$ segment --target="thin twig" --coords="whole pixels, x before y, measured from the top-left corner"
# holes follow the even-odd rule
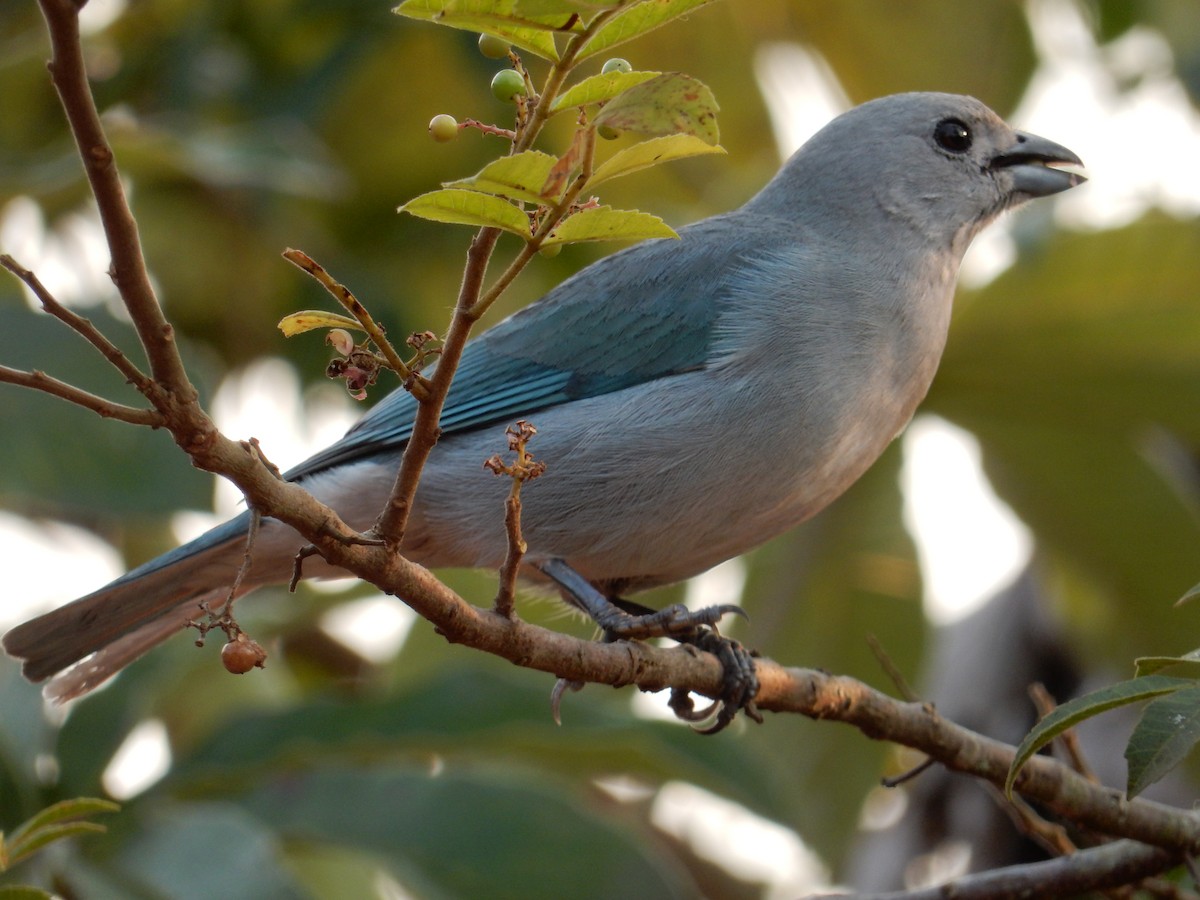
[[[937,761],[931,757],[926,757],[922,762],[903,772],[897,775],[884,777],[879,780],[882,787],[889,788],[894,788],[913,780],[937,764]]]
[[[544,241],[566,216],[572,205],[587,185],[593,172],[595,133],[589,128],[585,133],[581,170],[561,200],[553,206],[541,222],[533,237],[527,241],[507,268],[472,306],[468,313],[473,319],[480,319],[515,279],[541,247]]]
[[[40,391],[61,398],[73,404],[90,410],[105,418],[113,419],[131,424],[158,428],[165,424],[165,418],[156,410],[137,408],[114,402],[57,379],[39,370],[25,371],[0,365],[0,381]]]
[[[880,894],[858,894],[860,900],[989,900],[1000,897],[1041,898],[1056,898],[1127,885],[1167,870],[1178,864],[1178,854],[1128,841],[1118,841],[1056,859],[1013,866],[965,876],[943,885],[919,890]]]
[[[507,550],[505,559],[499,571],[499,581],[498,592],[493,604],[493,610],[509,619],[513,615],[517,582],[520,571],[520,564],[527,550],[527,545],[521,534],[521,516],[520,481],[514,479],[509,496],[505,503],[505,522],[507,538]]]
[[[1077,852],[1078,848],[1063,826],[1051,822],[1040,816],[1022,797],[1014,796],[1010,802],[1001,789],[992,784],[984,782],[984,786],[997,805],[1010,819],[1018,832],[1037,843],[1048,853],[1058,856],[1065,856]]]
[[[888,654],[875,634],[868,634],[866,638],[868,645],[880,666],[892,682],[902,699],[911,702],[919,702],[921,698],[911,687],[902,673]]]
[[[61,304],[42,283],[35,273],[21,265],[11,255],[1,254],[0,264],[28,286],[38,299],[43,309],[49,314],[60,320],[94,346],[122,375],[125,379],[144,395],[150,394],[151,379],[145,374],[87,318],[79,315]]]
[[[1099,783],[1099,779],[1087,761],[1080,744],[1077,731],[1072,728],[1058,735],[1056,740],[1063,749],[1071,766],[1083,776],[1093,783]],[[1053,712],[1057,705],[1054,698],[1042,683],[1034,682],[1027,690],[1038,712],[1039,718],[1043,718]]]
[[[528,548],[521,531],[521,490],[524,483],[545,473],[546,465],[532,458],[527,448],[528,443],[537,432],[536,426],[525,420],[521,420],[506,430],[510,450],[516,452],[517,458],[511,465],[505,463],[498,454],[486,460],[483,466],[498,475],[508,475],[511,479],[510,493],[505,504],[505,519],[507,538],[507,550],[505,560],[501,567],[498,593],[493,605],[493,610],[507,618],[512,618],[517,581],[522,560]]]
[[[387,363],[402,379],[406,386],[420,402],[428,401],[430,383],[406,364],[386,336],[383,328],[377,324],[366,308],[345,285],[337,281],[320,265],[302,251],[289,248],[282,253],[283,257],[307,273],[322,285],[359,323],[382,353]]]
[[[251,516],[246,538],[242,561],[234,580],[229,589],[224,606],[224,610],[227,615],[231,615],[232,604],[237,598],[241,586],[252,565],[252,553],[259,533],[263,515],[256,509],[250,509]]]

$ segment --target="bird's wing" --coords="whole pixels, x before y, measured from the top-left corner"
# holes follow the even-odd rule
[[[730,278],[735,277],[741,259],[755,248],[730,215],[709,219],[681,231],[681,239],[646,242],[606,258],[568,279],[539,301],[508,318],[467,345],[439,421],[444,435],[495,423],[508,422],[560,403],[604,394],[667,375],[703,367],[708,360],[713,331]],[[366,457],[401,449],[410,436],[417,403],[407,391],[396,390],[371,409],[342,439],[285,473],[289,481]]]

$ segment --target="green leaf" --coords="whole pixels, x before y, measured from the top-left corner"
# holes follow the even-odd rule
[[[614,3],[581,3],[568,0],[406,0],[393,10],[396,14],[465,30],[488,33],[501,37],[520,47],[546,59],[558,60],[558,53],[552,34],[565,28],[577,29],[580,25],[573,18],[597,7],[618,5]]]
[[[319,310],[305,310],[287,315],[278,323],[278,327],[286,337],[290,337],[313,330],[324,328],[347,328],[363,331],[362,325],[356,320],[346,316]]]
[[[1180,656],[1156,656],[1142,657],[1135,660],[1135,676],[1140,677],[1153,674],[1164,669],[1179,666],[1184,666],[1184,672],[1195,671],[1200,677],[1200,648]]]
[[[577,58],[583,60],[640,36],[712,2],[714,0],[648,0],[648,2],[632,4],[601,27],[591,39],[584,45]]]
[[[4,841],[8,867],[53,841],[86,833],[103,833],[107,828],[96,823],[75,820],[101,813],[112,813],[120,811],[120,804],[105,799],[90,797],[79,797],[58,802],[43,809],[15,829]]]
[[[475,191],[451,188],[434,191],[418,196],[399,207],[399,211],[430,220],[447,223],[500,228],[526,239],[531,235],[528,217],[513,204],[497,197]]]
[[[112,813],[119,812],[121,808],[120,804],[103,798],[87,797],[79,797],[58,802],[41,810],[12,832],[9,838],[10,842],[18,840],[31,831],[56,823],[95,815],[101,813]]]
[[[1127,796],[1132,798],[1163,777],[1185,758],[1200,739],[1200,685],[1189,686],[1153,701],[1146,706],[1125,750],[1128,767]]]
[[[1024,739],[1016,752],[1005,783],[1005,792],[1010,796],[1019,771],[1032,755],[1053,739],[1078,723],[1108,710],[1195,686],[1191,680],[1152,675],[1121,682],[1072,700],[1059,706],[1039,722]]]
[[[694,135],[712,145],[719,143],[719,132],[716,116],[719,107],[711,90],[696,78],[679,73],[667,73],[629,88],[604,106],[593,120],[597,127],[604,125],[619,131],[627,131],[650,136],[657,136],[680,133]]]
[[[644,71],[632,71],[630,72],[612,72],[600,74],[584,79],[570,88],[555,99],[551,106],[551,111],[555,113],[595,103],[608,101],[632,87],[659,76],[663,73]]]
[[[19,841],[15,839],[8,842],[8,861],[10,866],[30,856],[38,850],[52,842],[85,834],[97,834],[106,832],[107,828],[101,824],[85,821],[81,821],[43,826],[25,833]]]
[[[726,154],[724,148],[719,145],[712,145],[699,138],[689,134],[672,134],[640,142],[618,152],[596,168],[588,183],[590,187],[602,182],[666,162],[699,155],[714,154]]]
[[[558,197],[546,196],[540,193],[558,159],[554,156],[537,150],[529,150],[518,154],[502,157],[490,163],[474,176],[445,184],[446,189],[460,188],[542,204],[555,201]]]
[[[590,241],[625,240],[640,240],[650,238],[678,238],[677,233],[656,216],[638,211],[616,210],[606,206],[583,210],[565,219],[544,242],[542,246]]]

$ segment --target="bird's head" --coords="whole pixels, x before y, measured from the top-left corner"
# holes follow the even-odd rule
[[[880,98],[850,110],[821,129],[788,161],[775,180],[752,202],[773,213],[821,223],[827,230],[831,216],[845,223],[843,231],[885,241],[908,231],[962,252],[975,234],[1002,212],[1029,199],[1055,194],[1085,181],[1082,175],[1059,166],[1083,166],[1077,154],[1050,140],[1014,130],[984,104],[972,97],[938,93],[907,93]]]

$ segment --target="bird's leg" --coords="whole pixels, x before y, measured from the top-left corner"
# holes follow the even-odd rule
[[[752,653],[736,641],[721,635],[715,626],[725,614],[746,615],[737,605],[717,605],[693,611],[679,603],[656,611],[626,600],[608,598],[561,559],[552,559],[537,564],[537,568],[556,583],[571,602],[587,614],[601,629],[608,640],[666,637],[717,656],[725,670],[722,695],[716,703],[700,712],[696,711],[687,691],[673,691],[670,706],[677,716],[691,722],[705,721],[716,713],[713,725],[700,731],[706,735],[725,729],[740,709],[757,722],[763,721],[753,701],[758,689]],[[561,699],[562,690],[556,687],[555,699]]]

